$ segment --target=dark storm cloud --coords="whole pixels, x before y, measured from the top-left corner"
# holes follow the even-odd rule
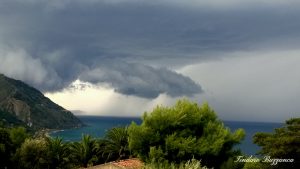
[[[135,95],[140,97],[151,98],[156,98],[160,93],[165,93],[173,97],[182,96],[182,95],[191,96],[202,91],[200,86],[194,82],[189,78],[164,68],[155,69],[155,68],[142,64],[113,62],[107,65],[102,65],[97,68],[85,72],[80,76],[80,80],[90,82],[92,83],[109,82],[111,86],[115,88],[117,92],[127,95]]]
[[[297,47],[300,33],[299,12],[297,5],[292,5],[288,3],[271,5],[249,4],[244,5],[231,0],[232,5],[228,7],[223,1],[215,1],[211,4],[207,3],[202,4],[195,1],[189,0],[185,3],[175,0],[154,1],[152,2],[132,0],[114,0],[110,1],[86,0],[63,1],[53,0],[2,0],[0,4],[0,60],[0,72],[25,81],[45,91],[50,91],[62,89],[79,77],[83,80],[96,83],[102,82],[110,84],[117,91],[124,94],[129,94],[144,97],[154,97],[161,93],[166,93],[172,96],[188,95],[201,92],[201,87],[195,83],[189,78],[162,67],[182,66],[187,64],[210,59],[219,59],[216,53],[269,48],[290,48]]]

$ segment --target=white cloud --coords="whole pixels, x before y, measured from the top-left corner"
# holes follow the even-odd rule
[[[41,58],[34,58],[27,53],[24,49],[18,48],[8,48],[4,47],[0,48],[0,73],[4,74],[9,77],[23,81],[38,88],[42,87],[44,89],[48,88],[52,88],[52,87],[60,84],[61,83],[61,79],[59,78],[54,70],[46,65],[44,65],[40,59]]]
[[[8,76],[13,77],[20,80],[25,80],[32,81],[33,84],[42,84],[47,78],[47,71],[42,64],[39,59],[35,59],[29,56],[24,50],[20,49],[10,50],[6,50],[0,49],[0,72],[3,73]]]

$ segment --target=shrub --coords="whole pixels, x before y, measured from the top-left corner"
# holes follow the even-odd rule
[[[141,125],[133,123],[130,125],[128,130],[129,136],[129,146],[133,153],[145,161],[152,161],[159,162],[166,161],[172,163],[179,164],[192,158],[201,159],[203,164],[209,167],[214,167],[218,168],[232,156],[236,155],[236,153],[233,149],[233,146],[239,143],[244,137],[245,133],[241,128],[233,133],[218,119],[214,111],[213,111],[206,102],[200,107],[197,103],[193,103],[187,100],[179,100],[174,107],[167,107],[159,106],[149,113],[145,113],[142,119],[143,121]]]

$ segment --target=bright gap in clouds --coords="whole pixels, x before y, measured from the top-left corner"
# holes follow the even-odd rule
[[[164,94],[159,95],[156,99],[149,99],[141,98],[133,96],[126,96],[115,92],[114,89],[108,87],[104,84],[103,86],[99,85],[94,85],[89,83],[85,83],[77,80],[71,84],[71,86],[59,92],[49,93],[45,93],[46,97],[57,103],[67,109],[72,111],[78,115],[88,115],[111,116],[118,116],[125,117],[136,116],[140,117],[145,111],[151,111],[155,106],[160,105],[171,105],[175,102],[176,98],[172,98]]]

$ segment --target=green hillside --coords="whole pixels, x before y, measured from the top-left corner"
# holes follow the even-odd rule
[[[0,74],[0,118],[8,123],[23,123],[30,127],[37,129],[47,128],[48,129],[61,129],[79,127],[83,126],[82,122],[69,111],[56,104],[46,97],[38,90],[26,84],[21,81],[12,79]]]
[[[26,125],[23,121],[19,120],[16,116],[8,112],[0,110],[0,125],[3,126],[1,125],[8,126],[26,126]]]

